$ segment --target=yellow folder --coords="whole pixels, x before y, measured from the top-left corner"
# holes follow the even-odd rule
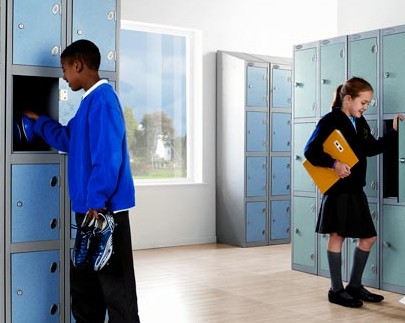
[[[328,137],[323,144],[323,148],[324,152],[328,153],[332,158],[344,163],[352,167],[358,162],[358,158],[352,150],[350,146],[347,142],[343,135],[339,130],[335,129]],[[308,160],[304,160],[303,165],[309,174],[312,178],[322,194],[324,193],[340,179],[335,170],[331,168],[316,166],[312,165]]]

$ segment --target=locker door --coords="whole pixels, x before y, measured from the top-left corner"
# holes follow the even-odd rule
[[[315,117],[316,111],[316,76],[317,68],[316,70],[317,58],[317,49],[315,48],[311,48],[300,50],[296,50],[294,54],[294,65],[295,69],[294,71],[295,75],[294,88],[294,113],[296,118],[305,117]]]
[[[100,48],[101,59],[100,70],[109,71],[115,71],[116,69],[115,57],[116,53],[116,33],[117,23],[116,19],[117,5],[116,0],[73,0],[73,6],[72,41],[75,41],[79,39],[87,39],[92,41]]]
[[[291,109],[291,102],[292,104],[291,96],[292,90],[291,85],[291,78],[292,74],[291,70],[284,69],[280,68],[272,68],[272,108],[282,108]]]
[[[14,0],[13,5],[13,64],[18,65],[27,65],[53,67],[60,67],[60,53],[62,29],[61,0],[42,0],[38,1],[24,0]]]
[[[378,287],[378,258],[377,256],[378,246],[376,243],[371,250],[369,256],[363,275],[363,281],[367,286]],[[357,244],[358,239],[348,239],[348,258],[347,260],[348,264],[349,274],[352,267],[353,261],[353,254]],[[378,205],[374,203],[370,203],[369,205],[374,224],[376,228],[377,232],[379,232],[378,227]]]
[[[271,146],[271,150],[274,152],[282,152],[280,151],[286,152],[291,151],[291,114],[287,113],[272,113],[272,119],[271,123],[272,127]]]
[[[378,39],[378,34],[373,37],[363,39],[356,37],[349,41],[349,78],[354,76],[363,78],[371,84],[374,90],[374,98],[367,109],[366,114],[377,114],[378,85],[377,81],[378,65],[378,53],[377,49]]]
[[[270,217],[270,240],[279,240],[290,239],[291,218],[290,217],[290,200],[275,200],[271,202]]]
[[[384,205],[383,210],[382,223],[383,227],[382,240],[382,281],[383,287],[393,287],[391,286],[405,287],[405,276],[403,273],[403,269],[405,265],[405,237],[403,228],[405,227],[405,209],[403,206],[395,205]]]
[[[293,205],[293,227],[292,231],[293,247],[293,268],[297,267],[308,272],[315,273],[316,271],[316,235],[315,231],[316,205],[315,198],[294,196],[292,201]]]
[[[372,156],[374,157],[368,157],[367,160],[366,186],[364,187],[364,191],[367,196],[369,197],[373,197],[377,198],[378,186],[378,169],[377,165],[378,161],[378,156]],[[378,130],[377,121],[375,120],[368,120],[368,122],[370,126],[371,132],[373,136],[378,137]]]
[[[394,113],[403,112],[403,110],[405,99],[405,57],[403,54],[405,50],[405,33],[397,33],[399,34],[385,35],[382,38],[383,45],[382,50],[382,67],[383,73],[382,77],[383,87],[383,113]]]
[[[246,242],[253,242],[266,241],[267,237],[266,236],[266,221],[267,217],[266,204],[265,202],[247,202],[246,205]]]
[[[302,163],[305,159],[304,154],[304,148],[306,143],[310,137],[315,127],[315,123],[304,123],[300,124],[294,124],[294,135],[293,160],[293,171],[294,191],[315,192],[315,185],[311,178],[302,165]]]
[[[11,208],[12,216],[11,225],[12,239],[12,243],[21,242],[55,240],[59,239],[60,190],[59,183],[59,165],[55,164],[39,164],[37,165],[12,165],[12,204]]]
[[[267,161],[266,157],[247,157],[246,160],[246,197],[261,197],[267,195]]]
[[[254,66],[252,64],[247,66],[247,78],[246,101],[246,106],[251,107],[268,107],[268,68],[260,66]]]
[[[343,41],[338,43],[325,45],[320,47],[320,78],[321,82],[320,89],[321,116],[331,111],[331,105],[336,88],[345,81],[346,73],[346,45]]]
[[[398,138],[398,154],[399,158],[398,169],[398,199],[401,203],[405,202],[405,126],[403,122],[399,122],[398,127],[399,127],[398,132],[399,133]]]
[[[289,195],[291,191],[290,190],[290,180],[291,176],[290,157],[272,157],[271,172],[271,195]]]
[[[246,151],[251,152],[262,152],[267,151],[267,112],[250,112],[252,111],[246,113]]]
[[[11,267],[12,277],[11,288],[12,318],[12,323],[41,322],[60,322],[60,313],[59,309],[60,303],[60,281],[59,258],[59,251],[48,251],[21,253],[11,254]]]

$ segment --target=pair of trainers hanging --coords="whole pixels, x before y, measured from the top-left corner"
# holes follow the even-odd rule
[[[94,270],[98,271],[105,267],[109,260],[113,252],[113,241],[112,237],[115,226],[115,222],[112,214],[108,213],[98,213],[98,219],[95,218],[86,213],[85,217],[81,225],[77,227],[76,237],[72,257],[73,265],[78,268],[83,267],[88,262],[90,262]]]

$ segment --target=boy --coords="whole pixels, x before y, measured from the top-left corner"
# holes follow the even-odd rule
[[[76,212],[76,222],[79,227],[75,245],[74,257],[70,268],[72,312],[77,322],[104,322],[107,309],[110,322],[125,323],[139,322],[135,279],[128,214],[128,209],[135,205],[135,192],[130,167],[126,139],[124,118],[118,97],[110,85],[99,77],[100,53],[98,47],[88,40],[79,40],[66,47],[61,56],[63,77],[73,91],[84,89],[81,103],[75,116],[64,126],[46,116],[41,116],[31,111],[26,111],[25,115],[36,120],[35,130],[48,144],[61,151],[67,152],[69,157],[68,168],[69,191],[72,209]],[[88,223],[104,222],[111,224],[107,235],[112,233],[113,253],[104,267],[95,269],[94,263],[81,253],[88,251],[78,249],[80,245],[86,249],[88,236],[82,229],[89,229]],[[108,214],[113,214],[111,222],[105,219]],[[77,261],[81,257],[87,260],[79,265]]]

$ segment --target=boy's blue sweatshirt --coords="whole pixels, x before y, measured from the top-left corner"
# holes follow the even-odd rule
[[[46,116],[40,116],[35,125],[35,132],[41,136],[49,145],[61,151],[68,153],[68,172],[69,190],[72,208],[76,212],[85,213],[90,209],[100,209],[107,207],[109,211],[116,211],[130,208],[135,205],[135,190],[131,173],[126,138],[124,117],[118,97],[112,87],[107,83],[102,83],[83,98],[75,116],[64,126]]]

